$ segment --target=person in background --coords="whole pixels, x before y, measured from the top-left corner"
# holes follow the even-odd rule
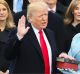
[[[10,32],[15,28],[14,21],[13,23],[13,18],[11,12],[11,11],[6,1],[2,0],[0,0],[0,74],[8,74],[9,70],[8,72],[9,64],[10,62],[5,59],[4,53],[7,46],[8,41]]]
[[[27,11],[27,7],[29,3],[28,0],[5,0],[8,4],[13,14],[14,20],[16,26],[18,23],[19,18],[20,18],[22,12],[26,15],[26,13],[25,12]],[[17,20],[15,21],[15,20]],[[24,11],[25,11],[25,12]],[[17,16],[16,16],[17,15]]]
[[[5,0],[8,4],[12,12],[15,13],[22,12],[20,11],[26,10],[28,4],[28,0]]]
[[[35,2],[31,3],[28,7],[27,13],[27,17],[29,24],[26,25],[25,21],[26,21],[25,17],[23,15],[19,20],[18,25],[17,32],[14,30],[11,34],[9,41],[8,46],[5,53],[6,58],[9,60],[15,59],[17,57],[14,69],[13,74],[22,73],[33,73],[37,74],[35,73],[46,74],[55,74],[57,73],[56,66],[56,55],[57,53],[54,35],[53,31],[49,30],[51,29],[46,28],[48,23],[48,8],[46,4],[47,3],[45,3],[41,1],[37,2]],[[73,58],[67,56],[67,54],[64,55],[66,55],[65,57],[73,59]],[[45,46],[45,50],[44,51],[43,45]],[[42,42],[46,41],[45,42],[45,43]],[[43,32],[43,37],[42,35]],[[44,37],[44,41],[43,39]]]
[[[57,13],[58,15],[62,17],[62,20],[66,11],[66,7],[59,2],[60,1],[54,0],[44,0],[48,5],[49,12],[50,11],[54,12],[52,13]]]
[[[72,0],[72,1],[69,6],[65,15],[64,21],[67,37],[66,35],[65,45],[66,50],[67,48],[66,52],[68,52],[69,51],[72,39],[76,34],[80,32],[80,0]]]

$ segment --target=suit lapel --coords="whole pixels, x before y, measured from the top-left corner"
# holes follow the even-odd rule
[[[55,64],[56,58],[56,46],[55,42],[54,33],[51,31],[47,29],[48,30],[44,30],[48,40],[51,47],[52,57],[52,67],[53,71],[55,71],[56,63]]]
[[[56,46],[55,42],[54,33],[51,31],[47,29],[48,30],[44,30],[44,31],[46,35],[48,40],[51,47],[52,57],[52,61],[54,61],[56,55],[55,51],[56,53]]]
[[[53,44],[54,40],[52,33],[51,33],[47,30],[45,29],[44,31],[46,35],[48,40],[52,50],[53,48],[54,50],[54,42]]]
[[[43,61],[43,58],[40,46],[36,36],[31,26],[30,25],[30,30],[28,32],[29,38],[33,45],[35,50],[36,50],[36,53],[37,51],[40,56]],[[54,37],[51,32],[48,32],[50,31],[45,29],[44,31],[46,35],[51,47],[52,55],[56,53],[53,52],[53,48],[55,50],[56,47],[54,42],[55,42],[53,37]]]
[[[36,53],[37,51],[40,56],[43,61],[43,58],[40,46],[36,36],[31,26],[30,29],[28,33],[29,34],[29,38],[33,45],[35,50],[36,50]]]

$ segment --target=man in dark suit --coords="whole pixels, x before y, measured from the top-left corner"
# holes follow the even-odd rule
[[[47,5],[43,2],[34,2],[30,4],[27,12],[27,16],[28,20],[30,23],[31,24],[26,27],[25,26],[25,18],[23,15],[19,21],[18,26],[17,32],[15,35],[14,31],[11,35],[11,38],[10,38],[8,47],[6,51],[6,58],[9,59],[13,59],[17,57],[15,65],[15,68],[13,74],[29,74],[33,73],[37,74],[41,73],[39,74],[51,74],[51,73],[55,74],[56,72],[56,46],[54,37],[54,33],[51,30],[47,29],[46,28],[48,21],[48,10]],[[43,50],[41,45],[40,40],[39,31],[42,31],[43,32],[43,36],[46,44],[47,46],[48,55],[49,59],[48,59],[50,67],[49,65],[49,68],[44,66],[46,65],[44,58],[42,50]],[[50,70],[49,73],[44,71],[47,69],[45,68],[48,68]]]
[[[56,64],[56,53],[57,53],[54,35],[53,31],[50,30],[45,27],[47,27],[48,19],[48,9],[47,5],[43,2],[34,2],[30,4],[28,9],[27,14],[28,22],[29,22],[31,23],[27,25],[27,26],[26,28],[25,22],[25,18],[23,15],[19,20],[18,25],[17,32],[15,31],[11,32],[9,41],[8,42],[10,43],[8,43],[5,55],[8,60],[11,60],[16,58],[16,61],[14,69],[13,74],[29,74],[33,73],[37,74],[41,73],[39,74],[55,74],[57,73]],[[43,46],[40,39],[39,31],[42,31],[43,32],[43,36],[45,41],[46,46],[47,45],[46,49],[47,47],[46,57],[48,57],[47,60],[48,62],[49,60],[48,64],[46,64],[44,57],[46,55],[44,55],[42,46]],[[68,57],[67,56],[66,53],[64,56]],[[47,72],[45,71],[50,70]],[[49,65],[47,66],[45,65]],[[45,49],[44,50],[45,52]],[[61,58],[61,55],[60,56]]]
[[[13,1],[15,0],[5,0],[9,5],[10,8],[13,13],[14,13],[13,8]],[[29,3],[28,0],[23,0],[22,10],[26,10],[28,3]]]
[[[56,14],[51,12],[52,11],[49,11],[48,16],[48,26],[47,27],[53,31],[54,31],[56,41],[58,52],[59,53],[63,51],[65,51],[64,44],[65,35],[65,31],[63,21],[61,17],[58,17],[60,16]],[[24,15],[26,16],[27,15],[27,11],[25,9],[24,11],[17,13],[14,15],[14,20],[17,25],[18,23],[18,21],[21,16]],[[29,0],[29,4],[30,3],[34,2],[34,0]],[[37,0],[35,0],[35,1],[36,1]],[[27,20],[26,21],[27,23]]]

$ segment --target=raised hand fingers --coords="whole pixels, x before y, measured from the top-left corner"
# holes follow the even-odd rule
[[[27,32],[28,32],[29,28],[30,27],[25,27],[25,20],[26,22],[25,17],[24,15],[19,19],[17,31],[17,35],[19,39],[22,39]]]
[[[18,27],[25,27],[25,23],[26,19],[24,18],[27,18],[23,15],[19,20],[18,23]]]

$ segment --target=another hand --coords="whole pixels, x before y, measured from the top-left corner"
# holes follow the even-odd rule
[[[25,27],[26,20],[24,15],[19,19],[17,31],[17,35],[19,39],[22,39],[24,36],[28,31],[30,27]]]
[[[66,54],[68,53],[64,53],[64,52],[60,54],[59,57],[67,58],[71,60],[75,60],[76,59],[70,56]]]

